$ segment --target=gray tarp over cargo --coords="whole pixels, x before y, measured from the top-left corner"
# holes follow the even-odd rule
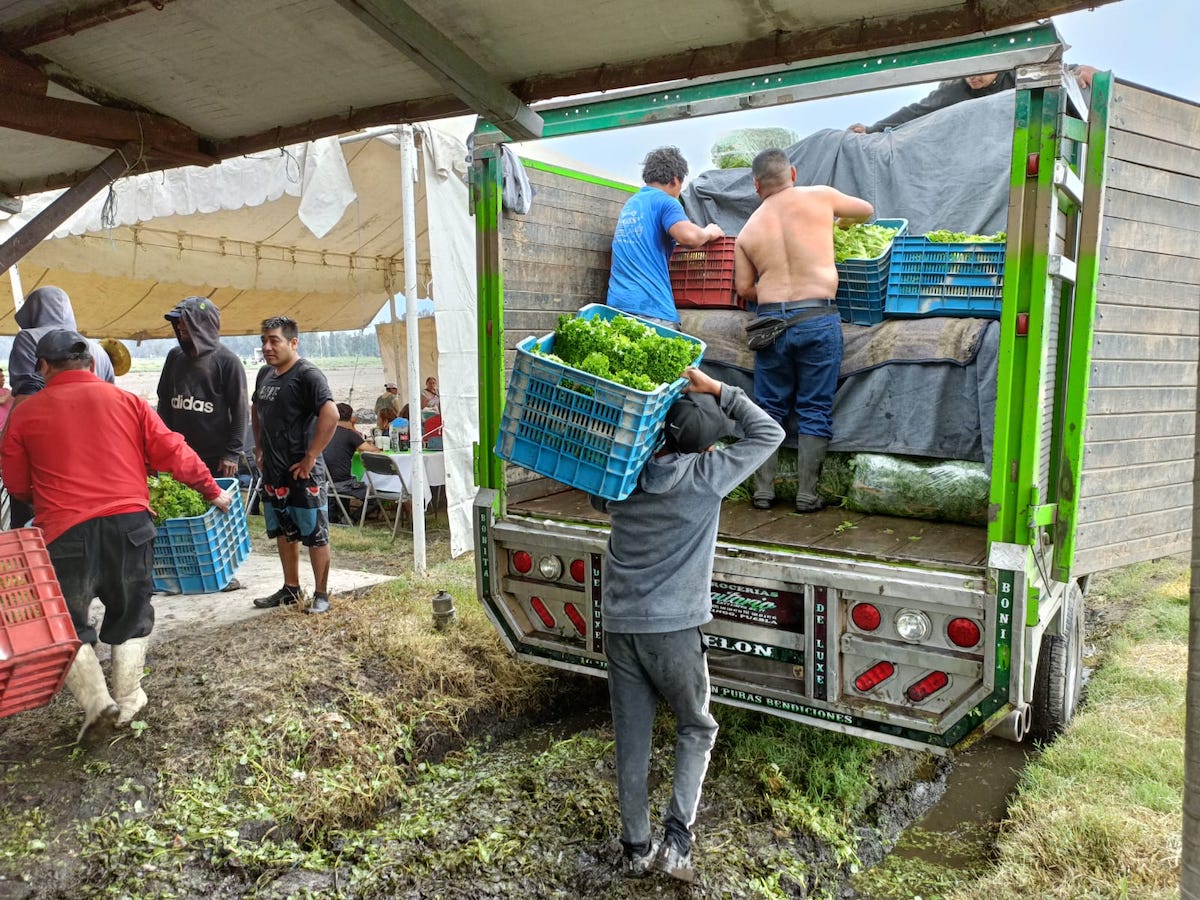
[[[871,202],[880,218],[907,218],[911,234],[940,229],[990,234],[1006,227],[1015,92],[1007,92],[963,102],[878,134],[862,134],[830,129],[813,133],[785,150],[797,169],[797,185],[826,184]],[[729,234],[736,234],[758,204],[749,169],[715,169],[698,174],[679,198],[694,222],[715,222]]]
[[[828,184],[871,201],[879,218],[907,218],[912,234],[943,228],[974,233],[992,233],[1006,228],[1014,93],[1009,91],[946,108],[885,133],[862,135],[834,129],[814,133],[786,150],[797,168],[797,184]],[[843,378],[835,398],[832,450],[905,454],[990,462],[994,408],[998,328],[988,327],[977,353],[968,354],[966,364],[944,361],[944,354],[930,352],[930,363],[916,363],[911,358]],[[680,197],[690,217],[697,222],[716,221],[728,234],[736,234],[758,204],[748,169],[711,170],[698,175]],[[683,314],[684,329],[710,343],[706,359],[721,367],[714,374],[750,389],[747,354],[721,355],[719,334],[730,331],[729,318],[748,319],[748,314],[698,310]]]

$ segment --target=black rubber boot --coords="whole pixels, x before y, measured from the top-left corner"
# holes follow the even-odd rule
[[[775,498],[775,479],[778,468],[778,450],[765,460],[754,474],[752,502],[753,508],[765,510],[770,508]]]
[[[827,438],[816,437],[807,435],[798,435],[797,458],[797,492],[795,504],[796,513],[814,512],[824,508],[825,504],[818,493],[816,487],[829,442]]]

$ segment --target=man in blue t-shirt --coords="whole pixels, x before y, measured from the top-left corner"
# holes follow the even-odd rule
[[[695,249],[725,235],[716,223],[701,227],[688,220],[679,198],[689,166],[677,147],[661,147],[649,153],[643,163],[643,188],[626,202],[620,214],[613,239],[611,271],[606,304],[617,309],[652,320],[673,328],[679,324],[668,272],[668,260],[677,243]]]

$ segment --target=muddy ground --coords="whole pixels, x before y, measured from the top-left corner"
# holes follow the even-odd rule
[[[704,880],[696,887],[623,880],[613,869],[617,854],[611,739],[603,681],[517,664],[502,648],[476,605],[470,561],[447,561],[444,535],[433,534],[430,577],[411,577],[404,543],[339,531],[334,562],[397,576],[383,588],[340,604],[340,614],[316,620],[286,609],[248,621],[184,629],[154,650],[145,684],[152,701],[134,729],[81,748],[72,743],[78,712],[69,697],[0,722],[0,900],[92,896],[181,897],[434,897],[859,896],[852,876],[882,860],[906,828],[941,798],[952,762],[726,709],[697,828],[697,862]],[[427,599],[439,588],[450,589],[460,608],[460,623],[446,633],[433,631]],[[670,755],[656,754],[652,772],[653,800],[660,805],[669,789]],[[670,746],[661,722],[657,745]]]

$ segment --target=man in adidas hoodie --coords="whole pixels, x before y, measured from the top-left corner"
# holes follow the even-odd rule
[[[187,443],[205,463],[215,477],[236,477],[244,445],[249,406],[246,375],[240,357],[220,343],[220,311],[210,299],[193,296],[185,299],[164,316],[174,329],[179,345],[168,353],[158,384],[158,414],[168,428],[182,435]]]
[[[718,382],[694,367],[683,374],[691,383],[665,416],[665,448],[645,464],[634,492],[622,502],[593,498],[593,505],[610,514],[611,530],[603,567],[602,614],[617,757],[618,798],[621,812],[625,873],[639,878],[653,869],[684,881],[696,880],[691,860],[691,831],[718,725],[709,713],[710,690],[704,638],[699,627],[711,620],[711,582],[721,500],[755,471],[779,447],[785,432],[738,388]],[[673,795],[665,817],[665,836],[660,846],[651,836],[647,784],[656,702],[660,695],[674,711],[677,735]],[[733,433],[736,421],[745,437],[730,446],[712,449],[717,440]]]

